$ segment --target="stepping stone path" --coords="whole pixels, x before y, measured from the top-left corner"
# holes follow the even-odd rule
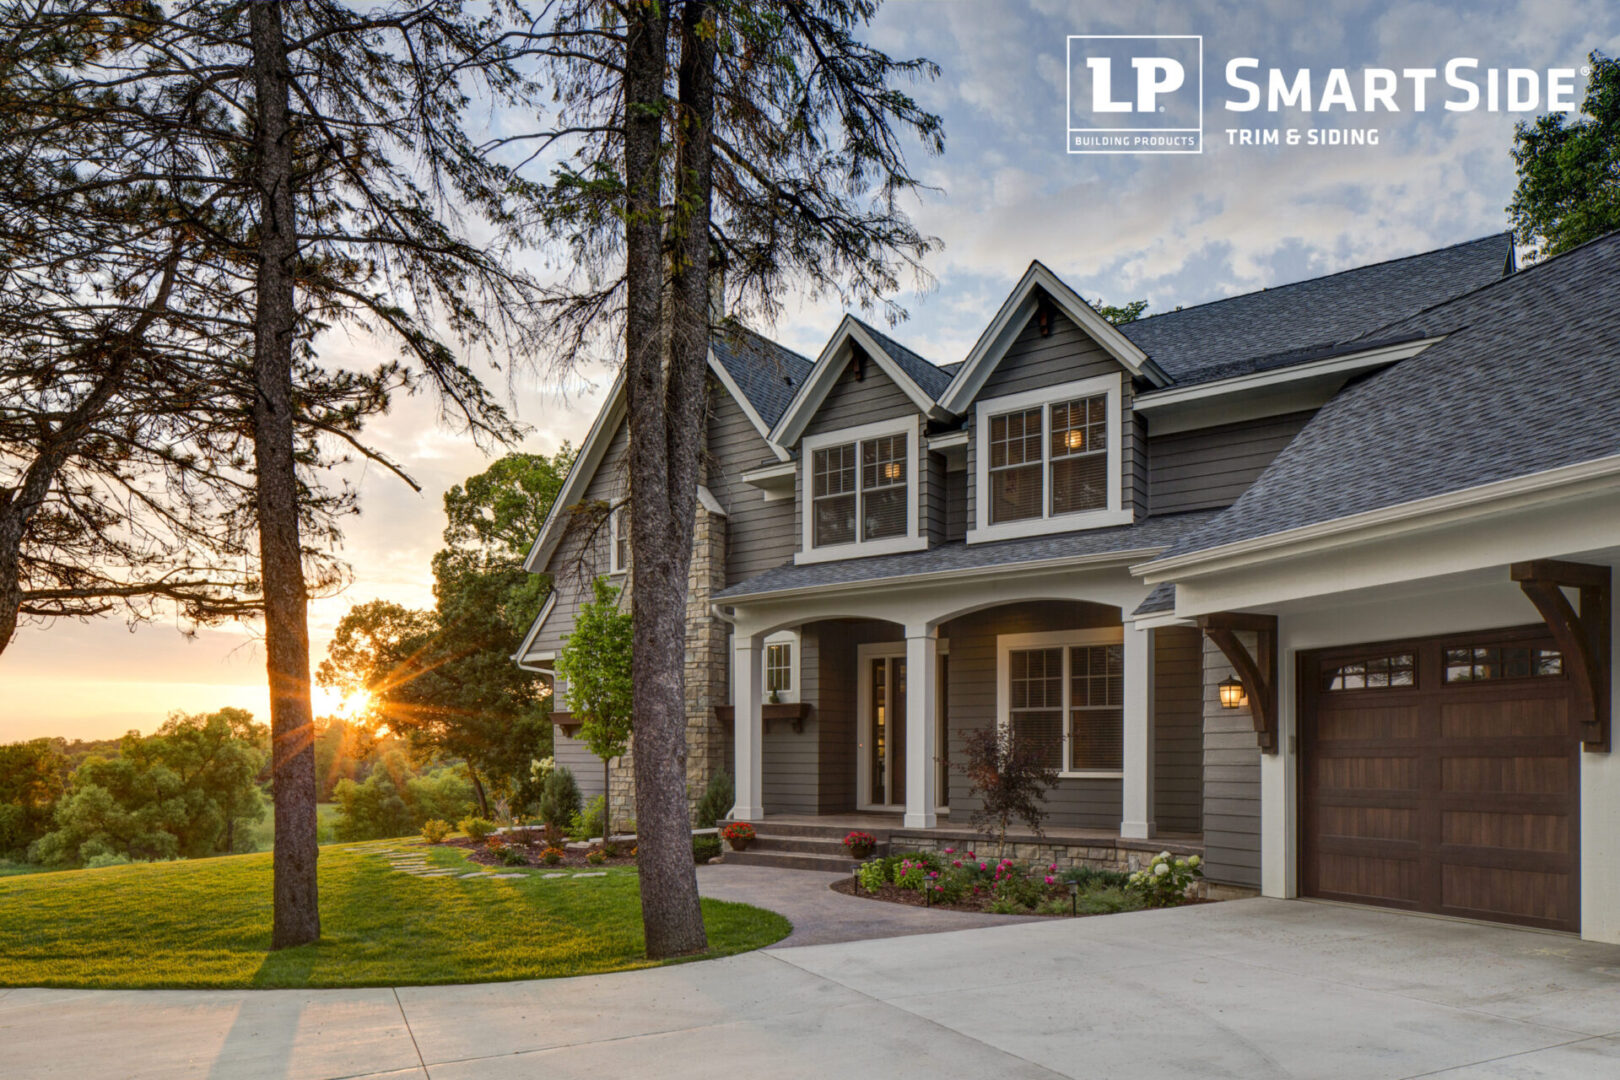
[[[521,873],[498,873],[487,876],[493,880],[502,880],[519,879],[529,876]]]
[[[571,876],[574,878],[587,878],[604,877],[608,874],[604,871],[600,872],[576,873]]]
[[[573,875],[561,872],[553,872],[542,875],[543,878],[548,880],[553,879],[569,877]]]

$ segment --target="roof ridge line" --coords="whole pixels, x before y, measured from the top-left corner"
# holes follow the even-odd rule
[[[1140,317],[1131,323],[1122,324],[1122,328],[1145,323],[1209,306],[1269,292],[1275,292],[1321,281],[1348,274],[1432,255],[1506,236],[1511,244],[1512,240],[1511,229],[1489,234],[1423,251],[1388,258],[1316,276],[1272,286],[1265,286],[1229,296],[1216,298]]]
[[[1346,342],[1359,342],[1371,335],[1431,313],[1499,286],[1518,282],[1539,269],[1586,249],[1607,241],[1620,239],[1620,228],[1595,237],[1567,250],[1548,257],[1450,298],[1440,301],[1369,330]]]

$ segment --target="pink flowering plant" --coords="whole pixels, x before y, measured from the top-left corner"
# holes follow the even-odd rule
[[[843,840],[843,845],[852,857],[859,858],[865,858],[870,855],[875,848],[877,843],[876,837],[872,833],[856,830],[848,833]]]

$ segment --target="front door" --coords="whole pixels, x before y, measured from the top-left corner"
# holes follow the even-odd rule
[[[907,665],[904,642],[866,644],[859,648],[858,712],[858,803],[861,809],[883,811],[904,810],[906,802],[907,735],[906,712]],[[938,713],[935,719],[939,759],[935,762],[937,810],[946,810],[948,786],[947,696],[949,655],[942,651],[938,658],[939,680],[936,697]]]
[[[865,809],[903,809],[905,804],[906,718],[906,660],[903,654],[875,650],[863,650],[862,703],[860,733],[862,771],[861,802]]]

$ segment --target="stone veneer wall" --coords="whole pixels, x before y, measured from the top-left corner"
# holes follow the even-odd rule
[[[687,752],[687,790],[689,807],[693,809],[713,774],[729,770],[728,762],[732,742],[727,731],[714,716],[713,706],[729,702],[728,656],[729,626],[710,612],[712,596],[725,587],[726,517],[711,512],[700,503],[695,511],[693,553],[689,576],[686,618],[685,681]],[[613,761],[609,773],[616,822],[621,824],[634,817],[633,743],[629,752]],[[625,582],[625,603],[633,583],[633,567]]]
[[[687,783],[689,807],[693,809],[712,776],[722,771],[729,772],[728,758],[733,746],[728,730],[714,717],[714,706],[729,703],[729,626],[711,612],[712,596],[726,587],[727,519],[699,505],[695,513],[693,551],[687,598],[685,673],[687,755]]]
[[[1167,850],[1179,856],[1204,854],[1201,846],[1184,844],[1099,838],[1090,840],[1010,836],[1004,852],[1006,857],[1037,865],[1057,864],[1060,870],[1082,866],[1108,870],[1135,871],[1148,865],[1156,854]],[[951,847],[958,853],[973,850],[981,861],[993,855],[994,845],[973,834],[942,836],[935,833],[919,836],[896,831],[889,838],[889,852],[924,851],[942,853]]]

